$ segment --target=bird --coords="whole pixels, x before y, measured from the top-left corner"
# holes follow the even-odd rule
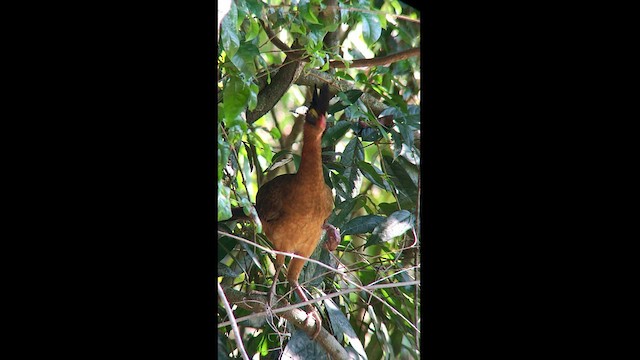
[[[327,83],[319,90],[314,86],[311,103],[305,117],[303,128],[303,143],[299,168],[297,173],[280,175],[260,187],[256,196],[256,211],[262,223],[263,231],[275,250],[290,253],[309,258],[319,243],[323,230],[327,231],[330,239],[335,242],[335,238],[339,236],[336,228],[326,222],[334,207],[334,198],[331,190],[324,182],[321,153],[321,139],[327,124],[327,110],[331,96]],[[287,266],[287,279],[291,287],[302,301],[309,301],[301,287],[298,280],[306,260],[293,257]],[[276,253],[274,280],[269,294],[274,294],[278,277],[284,265],[284,255]],[[321,331],[321,319],[312,306],[308,305],[309,315],[315,318],[316,329],[310,338],[315,339]]]
[[[324,84],[319,91],[315,85],[311,102],[306,114],[303,129],[303,143],[299,168],[297,173],[280,175],[262,185],[257,192],[255,208],[262,225],[263,231],[275,250],[294,254],[307,258],[311,256],[320,241],[324,229],[327,234],[326,248],[334,250],[340,240],[339,230],[327,222],[334,207],[334,197],[332,191],[325,183],[323,174],[321,152],[321,139],[327,125],[327,111],[331,95],[327,84]],[[292,289],[302,301],[309,301],[298,281],[306,259],[292,257],[287,267],[287,279]],[[276,254],[274,279],[269,292],[269,300],[274,295],[278,277],[283,267],[285,256],[281,254]],[[310,337],[315,340],[322,328],[321,318],[312,306],[308,305],[308,316],[314,317],[316,328]]]

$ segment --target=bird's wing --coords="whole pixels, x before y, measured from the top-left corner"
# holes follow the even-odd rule
[[[283,215],[287,204],[287,195],[291,190],[291,183],[294,178],[295,174],[285,174],[277,177],[262,186],[259,190],[256,196],[256,209],[262,222],[268,222],[276,220]]]

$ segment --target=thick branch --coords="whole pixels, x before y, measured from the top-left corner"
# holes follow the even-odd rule
[[[374,66],[382,66],[391,64],[409,58],[413,57],[420,56],[420,48],[413,48],[411,49],[402,51],[390,55],[368,59],[362,59],[354,60],[349,64],[348,68],[362,68],[366,68]],[[347,68],[347,67],[342,61],[334,60],[330,62],[329,67],[332,68]]]
[[[248,295],[242,292],[228,288],[224,288],[224,292],[227,298],[231,303],[248,310],[256,312],[262,312],[267,311],[265,304],[268,303],[267,296],[261,293],[252,293]],[[311,336],[316,328],[315,320],[308,316],[306,312],[297,308],[280,313],[280,316],[288,320],[295,326],[299,328]],[[348,354],[336,339],[323,328],[321,330],[316,340],[327,352],[333,359],[349,359]]]
[[[303,51],[289,52],[284,61],[284,64],[272,78],[272,82],[262,88],[257,97],[257,105],[255,109],[247,112],[247,122],[251,124],[272,109],[298,77],[303,69],[304,64],[300,61]]]
[[[321,72],[317,70],[310,70],[306,73],[301,74],[295,82],[294,84],[314,87],[312,86],[317,85],[318,87],[327,82],[333,92],[346,91],[354,88],[354,85],[350,82],[340,79],[336,79],[326,72]],[[360,98],[373,112],[377,116],[387,107],[384,103],[375,97],[364,92]]]
[[[259,20],[269,39],[273,44],[285,53],[291,51],[291,50],[288,45],[287,45],[281,41],[269,26],[261,19],[259,19]]]

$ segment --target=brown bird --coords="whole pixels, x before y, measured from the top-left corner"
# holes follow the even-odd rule
[[[264,233],[273,245],[274,250],[291,253],[309,258],[319,243],[323,229],[327,230],[329,248],[334,247],[340,238],[338,230],[326,222],[334,206],[331,189],[324,183],[321,155],[321,139],[326,126],[327,117],[326,113],[331,96],[326,83],[318,94],[315,88],[310,106],[306,116],[303,131],[303,146],[298,173],[281,175],[263,185],[259,190],[256,197],[256,210],[262,223]],[[298,258],[292,258],[288,265],[287,278],[292,288],[304,302],[308,300],[298,281],[299,276],[306,260]],[[276,271],[269,298],[274,294],[278,276],[284,264],[285,255],[277,254],[275,263]],[[309,315],[315,317],[317,328],[310,338],[315,339],[321,331],[321,321],[319,316],[309,304]]]

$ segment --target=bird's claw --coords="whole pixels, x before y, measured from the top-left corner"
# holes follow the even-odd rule
[[[315,320],[316,330],[314,330],[314,331],[311,336],[310,335],[311,340],[315,340],[318,336],[322,328],[322,323],[321,319],[319,315],[316,311],[314,311],[308,314],[308,315],[313,317]]]
[[[341,240],[340,233],[338,229],[329,223],[325,223],[322,228],[326,231],[326,238],[324,246],[328,251],[334,251],[337,247]]]

